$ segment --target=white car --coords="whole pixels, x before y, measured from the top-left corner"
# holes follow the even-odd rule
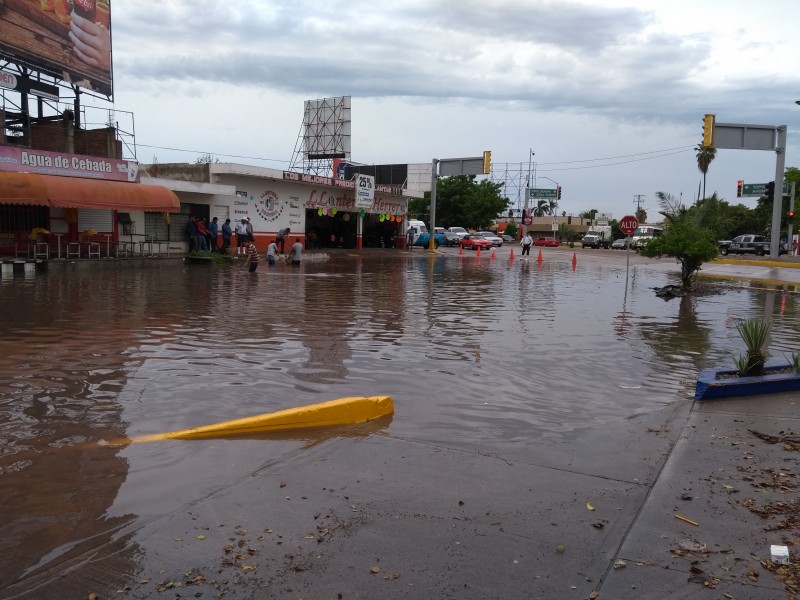
[[[499,247],[503,245],[503,239],[500,237],[489,231],[479,231],[478,234],[489,240],[493,244],[491,245]]]
[[[454,233],[460,237],[458,238],[462,238],[468,234],[468,231],[462,227],[450,227],[447,231]]]

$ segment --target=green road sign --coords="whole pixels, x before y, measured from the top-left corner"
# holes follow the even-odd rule
[[[541,188],[528,188],[529,198],[542,199],[546,199],[557,198],[557,189]]]
[[[767,183],[759,183],[755,184],[743,184],[742,189],[743,187],[742,196],[745,197],[759,197],[765,195],[766,191]],[[784,181],[783,190],[783,194],[789,194],[789,189],[788,182]]]

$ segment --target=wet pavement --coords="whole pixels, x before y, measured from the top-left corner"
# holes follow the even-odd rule
[[[118,272],[49,273],[46,279],[0,290],[3,308],[29,300],[16,323],[5,325],[1,417],[0,494],[1,598],[115,597],[340,598],[787,598],[783,583],[756,560],[797,533],[759,515],[757,509],[796,499],[797,453],[753,435],[797,431],[795,397],[788,395],[692,403],[693,381],[699,368],[729,364],[738,317],[765,314],[776,320],[772,348],[789,349],[800,345],[796,294],[732,286],[715,296],[662,302],[650,288],[670,282],[675,263],[634,258],[627,278],[622,256],[545,249],[543,263],[512,261],[498,250],[494,260],[450,253],[356,259],[346,254],[313,264],[261,272],[256,279],[230,269],[211,274],[173,264],[122,278]],[[397,406],[394,417],[362,426],[269,438],[107,446],[104,439],[182,428],[345,395],[358,391],[391,393]]]

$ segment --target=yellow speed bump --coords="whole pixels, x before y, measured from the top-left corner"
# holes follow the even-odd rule
[[[145,442],[176,439],[183,440],[238,436],[250,434],[363,423],[394,413],[393,399],[389,396],[374,396],[372,397],[348,397],[310,405],[187,429],[159,434],[136,437],[122,442]]]

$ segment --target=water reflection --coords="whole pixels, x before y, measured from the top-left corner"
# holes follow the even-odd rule
[[[173,515],[187,515],[194,502],[239,485],[254,473],[345,436],[390,436],[488,451],[578,440],[589,430],[681,400],[700,368],[725,364],[742,347],[734,324],[739,318],[760,317],[773,321],[772,356],[800,348],[798,296],[779,291],[730,289],[720,294],[661,301],[651,289],[675,282],[671,276],[639,266],[570,263],[571,254],[548,253],[545,260],[491,260],[490,256],[437,256],[416,252],[337,256],[328,261],[307,261],[299,268],[265,266],[253,277],[241,269],[154,262],[150,268],[126,270],[65,265],[33,278],[15,277],[0,284],[0,309],[11,318],[0,321],[0,549],[0,596],[10,596],[64,577],[78,585],[101,577],[80,562],[105,565],[105,589],[115,589],[146,563],[153,537]],[[173,442],[113,447],[97,445],[98,441],[187,428],[340,397],[378,394],[395,397],[395,418],[369,427],[279,438]]]

